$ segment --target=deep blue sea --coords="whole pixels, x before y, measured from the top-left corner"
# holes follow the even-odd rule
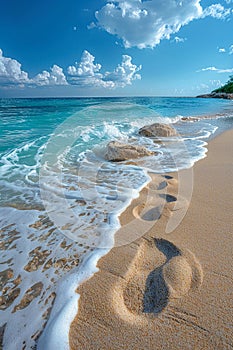
[[[1,285],[0,300],[0,327],[4,325],[4,350],[33,349],[38,340],[45,325],[55,300],[59,300],[60,306],[55,308],[50,316],[56,317],[62,309],[62,300],[66,303],[69,298],[77,302],[73,295],[78,282],[95,271],[96,258],[107,252],[114,245],[114,234],[120,227],[118,217],[150,179],[149,172],[163,174],[174,171],[191,168],[195,162],[206,156],[208,140],[223,131],[233,127],[233,101],[213,99],[145,97],[131,98],[13,99],[0,99],[0,251],[0,281]],[[127,162],[115,163],[107,162],[104,157],[107,143],[112,140],[144,146],[157,154],[131,163]],[[178,136],[158,142],[138,135],[139,127],[156,122],[170,124],[177,130]],[[71,316],[67,316],[67,328],[62,331],[68,333]],[[40,345],[39,348],[52,349],[52,345]],[[198,117],[187,121],[182,117]],[[95,256],[91,263],[89,257]],[[42,344],[49,340],[45,337]]]

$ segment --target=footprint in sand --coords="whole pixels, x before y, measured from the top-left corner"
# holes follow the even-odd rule
[[[161,216],[164,211],[164,214],[169,214],[164,209],[165,203],[168,209],[171,216],[171,209],[169,205],[173,205],[174,207],[174,203],[178,200],[175,196],[168,194],[164,194],[156,193],[158,194],[154,194],[152,198],[148,198],[147,203],[141,204],[137,206],[133,209],[133,215],[138,219],[146,221],[157,221]]]
[[[155,239],[153,248],[156,252],[155,246],[163,255],[163,263],[148,274],[148,269],[151,268],[151,259],[153,256],[152,247],[148,247],[148,243],[144,244],[144,252],[138,257],[138,265],[136,261],[133,269],[130,273],[127,284],[123,292],[124,301],[125,305],[129,311],[140,315],[151,314],[158,314],[166,307],[171,299],[183,297],[191,291],[197,288],[202,284],[203,274],[201,266],[194,255],[188,250],[179,249],[172,243],[163,239]],[[148,250],[150,258],[146,262]],[[166,259],[164,263],[164,258]]]
[[[179,194],[177,198],[174,194],[176,194],[177,179],[170,176],[165,176],[162,178],[166,179],[158,183],[156,181],[152,182],[147,186],[148,192],[147,201],[143,203],[136,206],[133,210],[133,214],[135,218],[140,220],[150,222],[155,222],[160,219],[161,215],[170,218],[173,214],[181,216],[183,212],[186,212],[189,202]],[[172,193],[166,193],[170,191]]]
[[[133,209],[133,215],[138,219],[148,221],[157,221],[161,216],[161,214],[163,210],[163,205],[153,206],[147,205],[145,208],[145,205],[139,205]]]

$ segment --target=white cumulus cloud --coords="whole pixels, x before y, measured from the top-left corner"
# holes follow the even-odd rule
[[[3,52],[0,48],[0,84],[3,85],[13,85],[18,84],[20,85],[29,83],[28,73],[24,72],[21,68],[21,65],[17,60],[3,56]]]
[[[68,74],[68,80],[70,84],[76,85],[109,88],[123,87],[132,84],[132,80],[141,79],[141,75],[137,73],[140,69],[141,71],[141,66],[133,65],[131,56],[125,55],[122,56],[122,62],[115,68],[113,72],[109,72],[101,73],[100,71],[102,67],[101,64],[95,63],[95,57],[86,50],[85,50],[82,55],[80,62],[72,66],[69,66],[67,70]]]
[[[104,78],[102,78],[106,81],[112,82],[116,86],[118,86],[123,87],[127,85],[131,85],[133,80],[140,79],[141,79],[141,75],[137,73],[137,72],[141,70],[142,66],[137,66],[133,64],[132,65],[132,60],[131,56],[125,55],[123,55],[121,64],[118,64],[118,65],[113,72],[106,72]]]
[[[154,47],[159,44],[161,40],[170,38],[171,34],[178,33],[182,26],[186,25],[192,20],[209,16],[219,19],[223,19],[230,14],[231,10],[225,8],[219,4],[212,5],[203,10],[199,0],[145,0],[126,0],[110,1],[106,0],[107,4],[103,6],[100,10],[95,13],[97,21],[97,25],[109,33],[117,36],[123,40],[125,47],[131,47],[135,46],[139,48]]]
[[[101,67],[101,65],[100,64],[96,64],[94,63],[95,59],[96,58],[92,55],[86,50],[82,53],[81,61],[79,64],[76,62],[75,66],[69,66],[67,72],[72,76],[81,76],[79,77],[88,76],[93,76],[98,72],[100,71]]]
[[[66,75],[63,70],[64,69],[57,65],[53,65],[50,70],[44,70],[33,78],[29,78],[28,73],[23,71],[19,62],[14,59],[5,57],[3,55],[2,50],[0,50],[0,88],[5,86],[32,87],[75,85],[79,85],[81,87],[96,87],[109,88],[111,89],[119,87],[124,87],[127,85],[131,85],[134,80],[141,79],[139,72],[142,68],[141,65],[138,66],[132,63],[132,57],[127,55],[122,55],[122,62],[111,72],[106,71],[101,73],[102,66],[98,63],[95,63],[95,57],[86,50],[83,53],[80,62],[68,67]]]
[[[229,53],[230,55],[233,54],[233,45],[231,45],[229,49]]]
[[[32,83],[38,86],[58,85],[68,85],[65,75],[62,68],[56,65],[53,65],[49,72],[45,70],[37,75],[36,75],[34,79],[32,79]]]
[[[95,63],[95,57],[92,55],[86,50],[85,50],[82,55],[80,63],[76,62],[74,66],[69,66],[67,70],[68,74],[68,80],[70,84],[75,85],[85,86],[108,87],[114,87],[109,84],[103,80],[103,75],[104,74],[100,73],[101,65],[97,63]]]
[[[226,51],[226,49],[224,48],[219,48],[218,52],[219,50],[219,53],[225,53]]]
[[[33,78],[29,80],[28,73],[21,69],[21,63],[14,59],[2,56],[4,55],[0,48],[0,85],[4,85],[21,86],[21,87],[25,86],[29,86],[62,85],[68,85],[67,81],[62,69],[59,66],[55,65],[51,68],[50,72],[46,71],[46,70],[40,73]]]
[[[205,17],[210,16],[217,19],[224,19],[231,14],[231,9],[227,8],[226,10],[221,4],[214,4],[206,8],[203,12],[202,18],[203,17]]]

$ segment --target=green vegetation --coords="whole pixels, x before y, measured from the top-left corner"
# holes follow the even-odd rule
[[[233,74],[231,77],[230,75],[228,82],[223,86],[211,92],[220,93],[233,93]]]

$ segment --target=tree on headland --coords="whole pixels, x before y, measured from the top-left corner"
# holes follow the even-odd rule
[[[233,76],[232,74],[229,78],[229,79],[225,85],[221,87],[216,89],[217,90],[212,91],[212,93],[228,93],[232,94],[233,92]]]

